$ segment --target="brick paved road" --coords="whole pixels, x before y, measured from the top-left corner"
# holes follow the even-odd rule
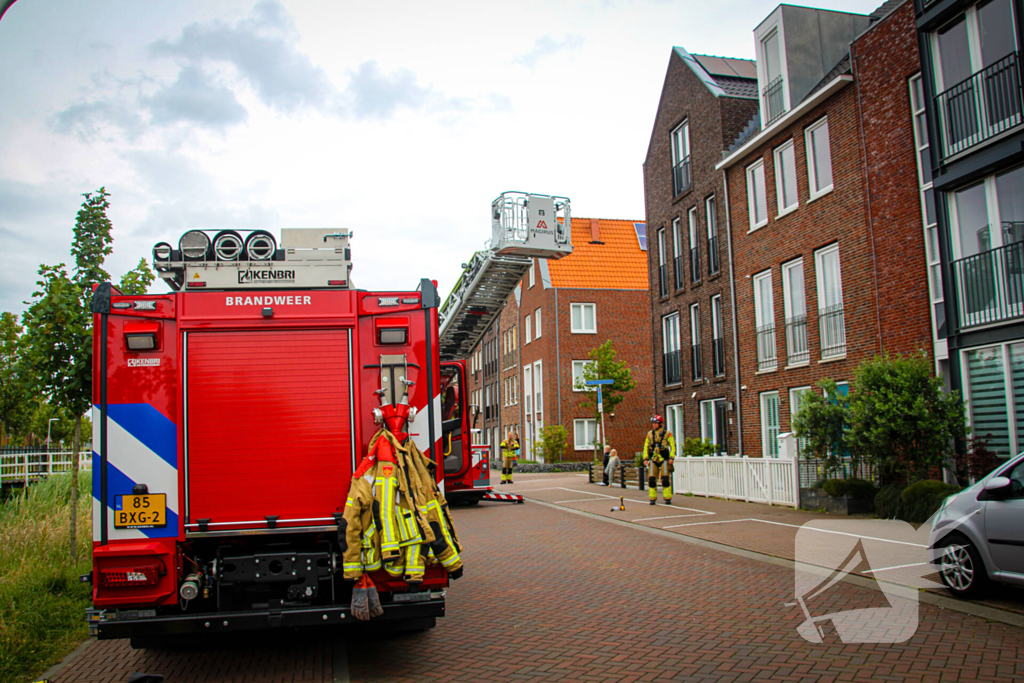
[[[536,504],[486,504],[456,510],[456,520],[466,544],[467,575],[449,590],[449,614],[431,631],[403,636],[350,638],[342,647],[351,681],[654,681],[659,680],[738,681],[752,680],[809,681],[923,680],[928,681],[1024,681],[1024,630],[922,604],[920,631],[906,643],[897,645],[845,645],[829,634],[823,644],[808,644],[795,632],[804,615],[785,603],[793,599],[792,570],[623,526]],[[331,681],[332,644],[328,636],[301,634],[282,641],[262,634],[256,642],[223,648],[211,642],[187,651],[131,651],[123,642],[100,642],[56,676],[53,681],[125,681],[130,671],[165,673],[168,683],[200,681]],[[818,608],[832,610],[879,606],[878,592],[840,582]]]

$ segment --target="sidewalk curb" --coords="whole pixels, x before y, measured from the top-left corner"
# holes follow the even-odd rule
[[[551,508],[628,528],[641,530],[645,532],[756,561],[795,570],[797,563],[793,560],[739,548],[716,542],[691,537],[657,528],[642,525],[589,512],[578,510],[531,498],[529,502]],[[930,592],[924,589],[918,589],[918,598],[920,602],[944,609],[948,609],[984,619],[1024,629],[1024,615],[987,606],[968,602]],[[847,574],[840,579],[844,582],[877,591],[881,591],[876,580],[856,575]]]
[[[84,641],[77,648],[67,655],[57,664],[51,667],[34,680],[46,680],[53,677],[70,664],[82,656],[88,648],[98,642],[95,637],[90,636]]]

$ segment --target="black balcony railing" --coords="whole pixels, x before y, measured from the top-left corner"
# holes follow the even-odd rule
[[[954,279],[958,300],[960,329],[989,324],[1024,316],[1024,240],[954,261],[953,266]],[[1008,232],[1004,227],[1004,235]]]
[[[775,334],[775,325],[773,323],[756,327],[756,343],[757,351],[758,371],[772,370],[777,367],[777,356]]]
[[[688,156],[676,163],[673,169],[673,182],[674,194],[678,195],[691,188],[690,161],[690,157]]]
[[[725,363],[724,338],[717,337],[712,340],[713,360],[713,370],[716,377],[724,376],[725,372]]]
[[[719,264],[718,243],[717,236],[713,236],[708,238],[707,244],[708,248],[708,271],[709,275],[714,275],[718,273],[720,268]]]
[[[783,81],[782,76],[778,76],[773,80],[763,89],[762,93],[765,115],[764,127],[766,127],[773,121],[785,113],[785,106],[783,96]]]
[[[664,381],[665,385],[677,384],[681,382],[681,359],[679,350],[665,352],[663,355]]]
[[[682,255],[674,257],[674,277],[676,290],[682,289],[684,285],[684,257]]]
[[[845,321],[844,317],[843,304],[837,304],[819,310],[819,324],[821,347],[821,355],[822,359],[832,358],[845,355],[846,351]]]
[[[695,246],[690,249],[690,275],[692,284],[701,280],[700,259],[699,248]]]
[[[798,315],[786,320],[787,365],[797,365],[809,362],[809,350],[806,315]]]
[[[702,356],[700,343],[699,342],[692,345],[691,350],[692,377],[694,381],[702,379]]]
[[[668,294],[667,283],[667,265],[660,265],[658,269],[659,279],[659,286],[660,296],[664,297]]]
[[[964,151],[1022,123],[1022,92],[1020,78],[1018,53],[1014,52],[996,62],[936,96],[936,110],[938,114],[941,140],[940,151],[944,159]]]

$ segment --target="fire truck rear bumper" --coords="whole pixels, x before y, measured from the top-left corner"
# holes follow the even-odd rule
[[[147,611],[121,611],[116,613],[88,610],[89,629],[101,640],[108,639],[149,637],[166,635],[239,632],[272,628],[346,624],[359,624],[348,607],[329,606],[317,608],[310,607],[252,611],[146,616],[137,616]],[[445,616],[445,594],[434,592],[429,600],[383,604],[384,614],[372,620],[373,623]]]

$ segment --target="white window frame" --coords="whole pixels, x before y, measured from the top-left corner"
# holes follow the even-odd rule
[[[789,413],[790,417],[789,428],[789,432],[795,435],[795,429],[793,423],[793,419],[799,409],[802,397],[813,391],[812,385],[804,386],[789,388]],[[805,446],[805,439],[796,439],[798,455],[801,454]]]
[[[677,217],[673,221],[672,227],[673,237],[673,254],[674,258],[679,258],[682,254],[681,218]]]
[[[765,120],[766,108],[763,94],[769,83],[767,70],[768,64],[765,42],[771,37],[772,33],[777,33],[778,39],[780,69],[782,78],[783,104],[783,114],[791,110],[788,70],[788,61],[784,58],[785,50],[785,27],[782,21],[781,8],[777,8],[772,14],[767,17],[755,31],[757,46],[758,98],[762,121]]]
[[[809,332],[807,326],[806,291],[806,279],[803,267],[803,256],[782,264],[782,277],[784,301],[784,318],[786,346],[786,354],[787,368],[794,367],[799,367],[809,364]],[[790,321],[797,316],[804,316],[805,322],[805,336],[804,343],[807,347],[808,355],[807,360],[790,363],[790,359],[794,355],[790,347],[793,341],[789,332]],[[799,267],[801,286],[801,296],[799,301],[795,298],[792,286],[790,273]]]
[[[726,364],[724,356],[724,331],[722,315],[722,295],[716,295],[711,298],[712,328],[712,347],[711,351],[712,369],[713,375],[717,377],[724,377],[726,372]],[[721,374],[715,373],[714,362],[714,352],[715,354],[714,341],[718,339],[723,339],[723,347],[722,370]]]
[[[590,386],[577,387],[577,379],[582,383],[584,380],[583,372],[586,367],[595,363],[597,361],[589,360],[571,360],[572,378],[572,383],[573,391],[580,393],[596,391],[596,387]]]
[[[541,314],[542,308],[536,308],[534,315],[534,339],[540,339],[542,335]]]
[[[531,315],[527,314],[524,318],[524,344],[527,345],[531,343],[532,339],[532,332]]]
[[[683,456],[684,434],[684,416],[682,404],[665,405],[665,411],[666,429],[673,435],[676,448],[676,452],[672,454],[674,458]]]
[[[658,229],[658,250],[659,266],[664,266],[666,262],[665,228]]]
[[[592,451],[594,448],[594,444],[597,440],[597,421],[593,418],[575,418],[573,422],[574,450],[579,451]],[[586,443],[587,433],[592,425],[593,440],[590,443]],[[584,442],[580,442],[581,432],[581,426],[583,430],[582,435]]]
[[[529,281],[528,288],[533,288],[535,284],[535,279],[536,259],[532,259],[529,269]]]
[[[805,129],[805,150],[806,154],[810,195],[809,200],[810,202],[831,192],[834,187],[834,165],[831,152],[831,135],[828,129],[828,118],[826,115]],[[815,180],[816,172],[816,164],[813,150],[812,133],[825,126],[829,150],[829,173],[830,181],[828,185],[817,189]]]
[[[716,443],[716,435],[719,430],[718,417],[714,404],[725,399],[717,398],[699,401],[699,414],[700,438],[708,440],[716,444],[720,449],[723,445]],[[707,433],[706,411],[710,411],[711,433]],[[728,454],[725,450],[718,450],[715,455],[720,456]],[[723,432],[726,425],[722,425]]]
[[[778,458],[779,453],[778,440],[778,434],[781,434],[781,406],[779,392],[778,390],[761,392],[759,396],[761,429],[762,453],[762,457],[767,458]],[[777,432],[775,436],[775,451],[774,456],[771,452],[769,430],[766,410],[767,400],[774,397],[776,405]]]
[[[671,143],[672,163],[673,169],[682,161],[690,156],[690,146],[689,125],[688,120],[685,120],[671,132]],[[682,132],[682,149],[678,149],[679,145],[679,133]]]
[[[676,386],[682,382],[682,367],[681,340],[679,322],[679,311],[662,316],[662,347],[663,355],[671,352],[675,352],[679,358],[680,365],[679,382],[673,382],[667,386]],[[672,348],[672,342],[674,342],[674,348]]]
[[[755,313],[755,330],[756,358],[758,365],[758,372],[765,372],[774,371],[778,366],[777,329],[773,329],[770,339],[772,348],[775,355],[773,365],[766,365],[771,360],[767,355],[761,359],[760,329],[769,325],[775,326],[774,303],[773,274],[771,268],[755,275],[752,280],[753,286]],[[762,294],[762,285],[763,281],[767,281],[767,301]],[[762,363],[766,367],[761,368]]]
[[[585,302],[570,303],[570,322],[572,334],[597,334],[596,315],[596,303]],[[592,311],[593,325],[591,329],[586,328],[586,312],[588,308]],[[578,329],[573,320],[573,311],[580,310],[580,321],[581,325]]]
[[[765,172],[763,158],[746,167],[747,194],[748,204],[748,215],[750,227],[750,231],[754,231],[768,224],[768,219]],[[764,216],[760,221],[756,220],[757,215],[756,206],[758,189],[763,196],[764,208]],[[753,175],[759,170],[760,172],[760,184],[757,183]]]
[[[837,274],[838,279],[837,286],[839,297],[839,303],[845,307],[842,284],[842,261],[839,252],[839,244],[835,243],[815,251],[815,268],[816,284],[819,310],[825,308],[821,305],[826,300],[825,289],[826,279],[824,276],[825,272],[822,265],[824,257],[832,253],[836,253],[838,263]],[[836,305],[834,303],[826,305]]]
[[[797,173],[796,174],[795,142],[791,139],[776,148],[773,152],[775,171],[777,206],[777,219],[796,210],[799,206],[799,195],[796,183]],[[787,151],[792,152],[792,177],[794,185],[793,190],[794,200],[791,205],[785,205],[784,180],[784,164],[781,155]]]
[[[701,344],[700,331],[700,314],[699,303],[695,303],[690,305],[691,347],[689,356],[691,373],[693,381],[698,381],[704,378],[703,372],[704,360],[704,349]],[[694,368],[693,359],[693,346],[699,346],[699,362]]]

